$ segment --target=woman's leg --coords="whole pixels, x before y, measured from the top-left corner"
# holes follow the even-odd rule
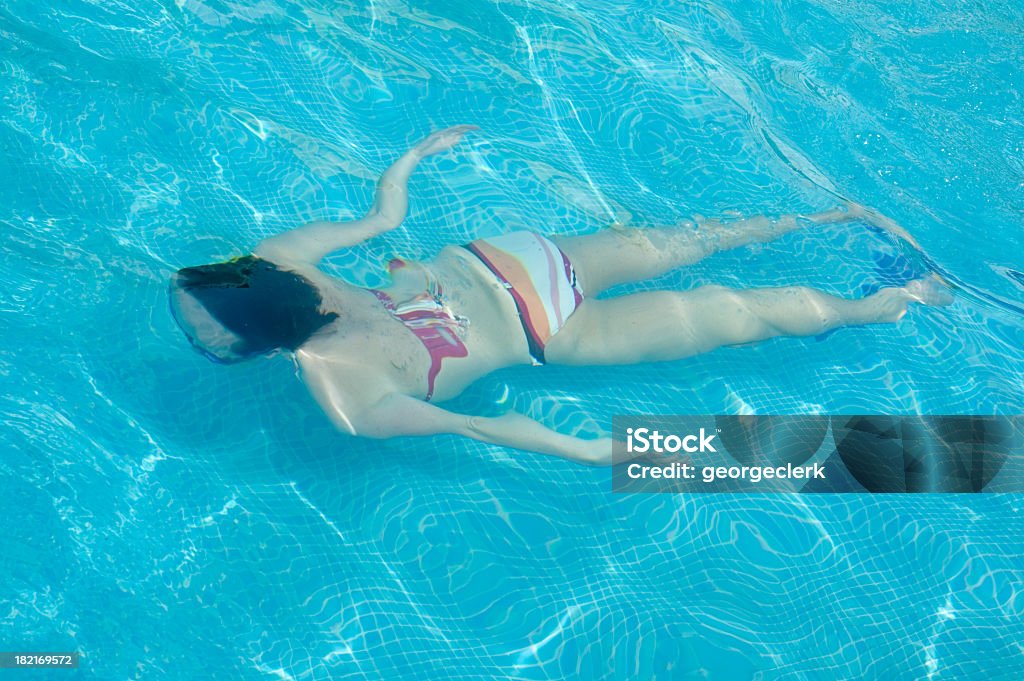
[[[863,299],[844,299],[805,287],[771,288],[740,290],[717,286],[707,286],[690,291],[651,291],[604,300],[586,299],[547,344],[544,353],[549,364],[602,365],[674,360],[709,351],[721,346],[742,344],[780,336],[812,336],[840,326],[895,322],[905,314],[909,303],[948,304],[948,296],[933,280],[915,280],[900,288],[887,288]]]
[[[590,235],[550,238],[568,255],[586,295],[593,296],[614,285],[653,278],[682,266],[695,263],[716,252],[755,243],[768,242],[795,230],[815,225],[841,223],[863,219],[866,213],[859,205],[850,204],[846,207],[807,215],[786,215],[776,218],[760,216],[726,222],[699,218],[693,223],[688,222],[669,227],[633,228],[612,227]]]

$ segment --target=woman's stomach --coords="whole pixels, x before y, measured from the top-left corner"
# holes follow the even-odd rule
[[[427,265],[442,284],[442,295],[454,313],[468,319],[464,340],[470,353],[466,360],[494,365],[489,370],[521,363],[531,363],[526,339],[513,298],[483,263],[467,250],[459,246],[449,246],[442,249],[437,258]]]

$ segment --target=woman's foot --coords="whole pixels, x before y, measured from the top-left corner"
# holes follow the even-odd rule
[[[908,305],[912,303],[918,303],[930,306],[947,306],[953,302],[953,297],[940,282],[935,275],[911,281],[902,287],[885,288],[862,300],[871,321],[886,322],[897,322],[906,314]]]
[[[891,234],[920,250],[921,246],[914,237],[894,220],[874,209],[852,201],[845,201],[842,207],[847,215],[846,221],[861,221]]]
[[[953,296],[943,284],[941,279],[935,275],[930,276],[908,282],[904,288],[911,297],[912,301],[931,306],[949,306],[953,301]]]

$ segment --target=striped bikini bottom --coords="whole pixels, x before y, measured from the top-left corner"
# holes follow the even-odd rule
[[[535,364],[545,364],[544,348],[552,336],[560,329],[583,300],[583,294],[578,285],[575,272],[569,259],[551,240],[535,232],[519,231],[491,238],[479,239],[463,245],[487,266],[514,299],[528,343],[530,354]]]

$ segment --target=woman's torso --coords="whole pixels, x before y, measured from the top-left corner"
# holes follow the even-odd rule
[[[460,246],[448,246],[432,261],[423,263],[407,261],[392,271],[392,284],[378,292],[352,286],[311,266],[302,267],[300,272],[316,284],[323,295],[325,306],[339,313],[342,317],[299,349],[312,351],[321,361],[317,366],[358,367],[361,372],[373,376],[374,386],[364,386],[376,393],[399,392],[421,398],[430,394],[434,402],[454,397],[479,377],[502,367],[530,362],[527,344],[514,302],[491,272],[470,252]],[[438,305],[460,322],[448,322],[439,311],[438,322],[453,331],[465,349],[464,356],[447,355],[441,360],[432,387],[427,383],[434,357],[422,339],[395,314],[412,306],[425,307],[431,280],[440,291]],[[338,382],[345,383],[345,376],[338,375]]]

